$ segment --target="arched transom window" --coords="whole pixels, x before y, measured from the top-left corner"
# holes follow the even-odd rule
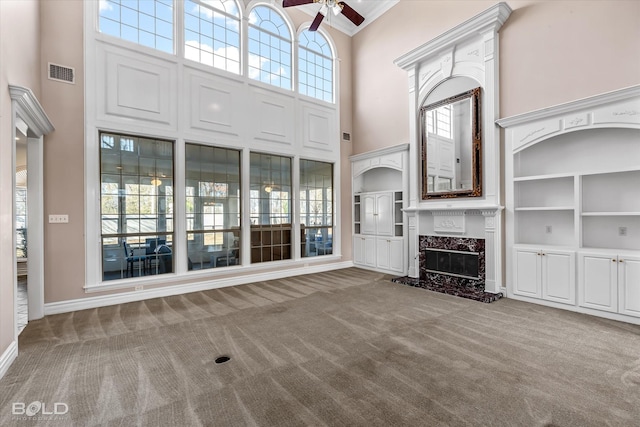
[[[329,102],[333,102],[333,57],[330,45],[325,37],[318,31],[313,32],[306,30],[300,33],[299,46],[299,80],[298,84],[300,93],[306,95]]]
[[[186,0],[184,4],[185,12],[185,58],[237,74],[240,74],[240,13],[235,0]]]
[[[249,13],[248,44],[248,77],[253,79],[279,87],[287,89],[292,89],[291,70],[291,32],[284,19],[276,10],[264,5],[258,5]]]

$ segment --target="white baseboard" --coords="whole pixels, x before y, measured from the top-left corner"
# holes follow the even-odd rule
[[[117,294],[76,299],[44,304],[44,315],[50,315],[95,308],[149,299],[176,295],[245,284],[262,281],[278,279],[307,274],[311,274],[351,267],[355,266],[351,260],[328,264],[312,265],[304,267],[253,274],[221,279],[212,279],[186,284],[176,285],[138,291],[130,291]]]
[[[16,341],[12,341],[12,342],[0,357],[0,379],[4,377],[5,374],[8,370],[11,365],[17,357],[18,353],[18,347]]]

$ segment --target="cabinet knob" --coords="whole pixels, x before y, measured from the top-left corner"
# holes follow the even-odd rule
[[[612,262],[616,262],[616,259],[612,259]]]
[[[540,254],[543,256],[545,256],[545,253]]]
[[[537,253],[538,256],[541,256],[541,253]]]
[[[621,263],[625,261],[624,260],[621,259],[617,262]]]

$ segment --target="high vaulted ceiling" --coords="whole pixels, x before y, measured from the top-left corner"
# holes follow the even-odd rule
[[[379,17],[401,0],[341,0],[349,5],[366,19],[360,26],[356,26],[341,14],[336,16],[332,13],[328,13],[321,25],[328,25],[337,29],[351,36],[352,36]],[[314,18],[322,6],[319,4],[308,4],[310,5],[295,6]]]

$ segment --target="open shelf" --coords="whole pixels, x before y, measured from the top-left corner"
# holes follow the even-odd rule
[[[516,219],[517,223],[516,232],[516,244],[549,245],[556,246],[570,246],[575,245],[574,226],[574,214],[573,210],[547,211],[520,211],[516,212]]]
[[[559,210],[568,209],[573,209],[575,205],[574,198],[575,200],[574,183],[575,179],[573,175],[568,175],[564,176],[556,176],[551,178],[531,180],[523,180],[515,182],[515,210],[526,208],[543,209],[547,208]]]
[[[558,211],[569,210],[573,211],[575,207],[571,206],[556,206],[554,207],[523,207],[515,208],[515,211]]]

